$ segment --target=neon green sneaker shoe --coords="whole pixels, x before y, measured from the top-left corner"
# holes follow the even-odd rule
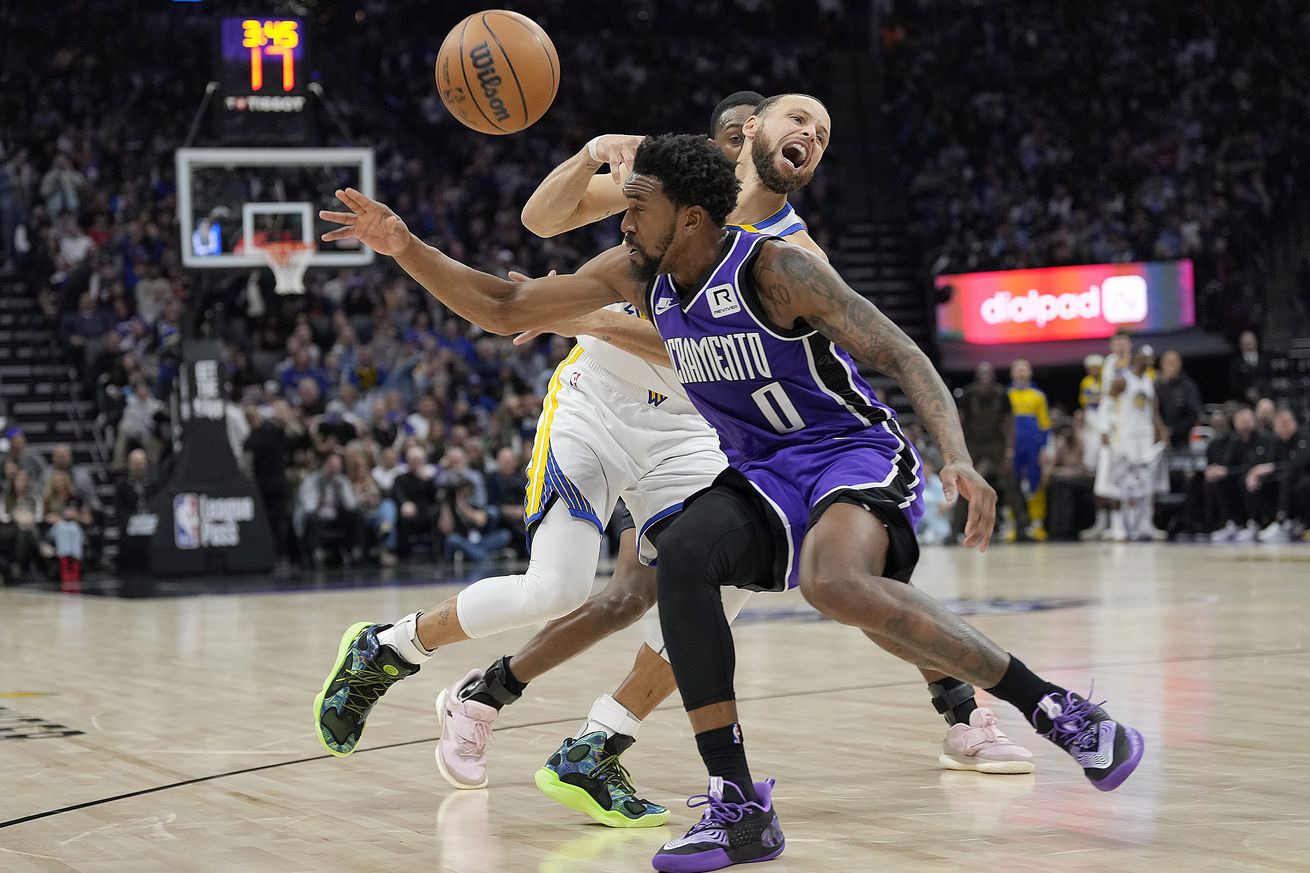
[[[392,647],[379,644],[377,633],[391,626],[364,622],[351,626],[342,637],[336,661],[314,703],[314,711],[318,737],[325,750],[335,756],[343,757],[352,754],[361,738],[367,717],[379,697],[395,682],[417,672],[420,668],[406,661]]]
[[[620,762],[620,755],[636,741],[622,734],[607,738],[604,732],[598,731],[578,739],[566,739],[558,750],[534,776],[535,785],[549,798],[573,810],[584,813],[597,822],[614,828],[649,828],[664,825],[669,817],[668,809],[638,797],[631,776]]]

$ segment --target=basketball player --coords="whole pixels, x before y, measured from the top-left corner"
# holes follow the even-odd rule
[[[1094,488],[1096,496],[1116,501],[1118,506],[1111,511],[1110,540],[1119,542],[1151,540],[1153,528],[1151,517],[1152,499],[1155,492],[1158,467],[1165,443],[1159,439],[1154,381],[1146,374],[1153,355],[1149,346],[1143,346],[1131,355],[1131,365],[1109,385],[1102,402],[1105,431],[1108,441],[1108,462],[1098,469]]]
[[[896,379],[946,458],[940,474],[949,500],[961,495],[970,502],[964,545],[987,548],[996,518],[996,495],[971,465],[950,393],[921,349],[813,254],[768,236],[722,228],[740,187],[730,162],[701,137],[669,135],[643,141],[626,182],[625,243],[594,258],[573,275],[513,283],[468,268],[414,237],[393,211],[352,189],[337,192],[351,212],[324,212],[321,217],[344,226],[325,234],[325,241],[355,239],[396,260],[407,273],[465,318],[506,334],[586,313],[623,299],[653,319],[690,396],[717,431],[735,466],[654,535],[664,548],[658,571],[660,619],[673,668],[711,781],[704,816],[683,838],[664,845],[653,861],[658,870],[705,870],[777,857],[784,844],[772,802],[772,780],[752,783],[734,702],[732,638],[720,602],[720,586],[771,590],[795,584],[821,613],[858,628],[907,660],[980,685],[1019,709],[1041,733],[1071,754],[1096,789],[1117,789],[1142,759],[1142,734],[1111,719],[1103,708],[1037,675],[932,598],[901,582],[918,559],[912,525],[921,511],[918,461],[887,406],[876,403],[838,341],[855,348],[866,362]],[[803,142],[816,142],[813,122],[804,125]]]
[[[810,181],[827,142],[822,141],[807,171],[791,175],[774,165],[782,160],[782,131],[794,125],[787,114],[798,109],[821,117],[826,137],[826,113],[818,102],[802,95],[784,95],[766,102],[753,92],[739,92],[722,101],[711,116],[711,139],[728,158],[735,160],[745,138],[741,128],[750,123],[749,151],[738,161],[737,171],[744,181],[729,226],[781,236],[826,258],[786,200],[786,194]],[[612,806],[602,806],[608,797],[590,776],[600,768],[606,744],[627,748],[642,722],[674,689],[673,675],[657,652],[664,652],[659,635],[641,647],[632,672],[615,693],[598,698],[576,739],[565,740],[535,777],[545,794],[602,822],[633,826],[634,818],[615,813],[624,801],[616,797]],[[598,638],[626,626],[654,603],[654,570],[636,564],[636,554],[621,548],[613,582],[603,595],[593,598],[578,612],[548,625],[519,654],[501,659],[525,683],[593,644]],[[524,206],[524,224],[539,234],[552,234],[573,229],[589,218],[602,218],[621,210],[626,201],[611,175],[598,175],[586,159],[589,150],[613,164],[630,165],[635,137],[598,136],[588,147],[552,172]],[[1031,753],[1014,743],[999,729],[991,710],[977,708],[972,687],[936,673],[925,672],[934,704],[950,726],[939,761],[948,768],[993,773],[1029,773],[1034,769]],[[610,369],[638,385],[649,367],[615,358],[612,350],[605,352]],[[667,366],[667,354],[657,342],[655,359]],[[518,698],[501,692],[498,708]],[[626,768],[620,772],[631,785]]]
[[[500,658],[485,671],[474,670],[440,696],[437,710],[444,724],[436,758],[441,774],[455,787],[472,789],[486,786],[486,749],[500,707],[518,698],[530,680],[640,617],[655,600],[653,571],[634,581],[654,552],[647,533],[651,525],[677,511],[685,497],[709,485],[727,465],[714,432],[694,410],[670,368],[656,331],[624,312],[599,311],[585,319],[591,331],[645,350],[666,365],[656,368],[593,337],[585,337],[554,373],[537,432],[524,511],[533,553],[526,574],[482,579],[431,611],[409,614],[392,626],[359,624],[346,631],[333,669],[316,703],[320,740],[332,755],[349,755],[359,741],[369,709],[390,684],[413,673],[441,645],[569,615],[551,624],[517,656]],[[651,828],[667,821],[668,810],[638,798],[617,758],[632,742],[640,717],[606,694],[594,706],[588,722],[615,726],[588,751],[589,793],[565,782],[544,787],[607,825]],[[657,644],[646,648],[619,696],[645,715],[673,691],[673,678]],[[595,576],[603,525],[621,494],[637,532],[621,537],[620,562],[612,587],[585,605]],[[717,107],[718,131],[734,158],[741,147],[730,142],[761,96],[752,92],[733,96]],[[603,162],[622,163],[621,150],[598,155],[594,142],[567,165],[566,187],[576,176],[585,184]],[[725,599],[727,611],[734,616],[750,593],[742,590]],[[619,149],[630,140],[629,160],[639,138],[617,138]]]
[[[655,534],[664,555],[658,569],[661,624],[678,684],[710,776],[705,815],[686,836],[663,847],[653,861],[656,870],[697,871],[774,858],[785,846],[771,799],[772,781],[751,781],[732,691],[733,645],[719,597],[722,586],[774,589],[794,583],[823,614],[863,630],[906,659],[979,684],[1024,712],[1039,731],[1070,753],[1097,787],[1108,791],[1124,781],[1142,758],[1141,734],[1111,720],[1103,708],[1042,679],[929,596],[894,579],[907,577],[918,557],[912,527],[920,511],[918,461],[887,407],[877,404],[838,342],[855,347],[869,364],[895,378],[945,455],[941,476],[949,500],[961,495],[971,503],[964,545],[987,548],[995,519],[995,494],[971,466],[950,393],[925,355],[869,302],[848,288],[819,257],[764,235],[723,229],[740,187],[729,162],[701,137],[668,135],[643,141],[623,188],[630,204],[622,225],[626,242],[592,259],[575,274],[514,283],[465,267],[416,239],[390,209],[350,189],[337,193],[352,212],[324,212],[323,217],[344,226],[324,235],[325,241],[354,238],[395,259],[408,274],[461,315],[503,334],[582,315],[615,301],[628,301],[654,321],[689,395],[717,430],[735,466]],[[813,123],[806,125],[805,142],[814,143]]]
[[[1047,446],[1051,427],[1048,403],[1045,393],[1033,383],[1033,371],[1030,362],[1022,357],[1011,363],[1011,381],[1008,392],[1014,423],[1014,443],[1013,470],[1017,483],[1027,501],[1027,515],[1031,525],[1030,536],[1038,540],[1045,540],[1046,498],[1040,459]],[[1021,523],[1016,519],[1016,527]]]

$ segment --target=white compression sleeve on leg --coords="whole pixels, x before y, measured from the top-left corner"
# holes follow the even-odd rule
[[[720,589],[723,608],[726,619],[731,624],[739,614],[747,601],[754,592],[740,588],[728,586]],[[661,624],[657,621],[646,637],[645,644],[661,656],[665,661],[669,660],[663,638]]]
[[[461,627],[472,638],[480,638],[504,631],[551,620],[567,614],[582,605],[590,595],[598,566],[601,534],[592,523],[572,517],[564,503],[557,501],[542,520],[534,536],[530,563],[525,574],[484,578],[462,590],[457,597],[457,612]]]

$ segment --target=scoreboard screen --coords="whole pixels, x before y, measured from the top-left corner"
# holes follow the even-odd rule
[[[304,109],[308,71],[304,22],[297,18],[271,18],[252,16],[234,16],[221,18],[220,50],[226,109],[237,111],[270,112],[298,112]]]

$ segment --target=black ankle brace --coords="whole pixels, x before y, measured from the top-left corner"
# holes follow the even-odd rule
[[[956,709],[964,703],[972,703],[975,693],[973,685],[948,677],[937,683],[929,683],[928,688],[932,697],[932,702],[937,712],[943,716],[949,725],[965,722],[967,723],[967,719],[960,719]],[[969,709],[976,708],[976,704]]]
[[[482,678],[468,684],[461,689],[458,696],[462,700],[475,699],[499,709],[520,699],[522,692],[527,683],[521,683],[516,680],[509,668],[509,656],[503,656],[489,667]],[[517,686],[518,691],[510,689]]]

